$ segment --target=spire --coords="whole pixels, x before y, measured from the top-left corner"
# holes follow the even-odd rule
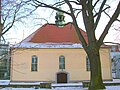
[[[57,11],[56,14],[55,19],[57,20],[55,22],[58,27],[63,27],[65,23],[64,17],[65,19],[65,17],[63,12]],[[61,7],[58,8],[61,9]]]

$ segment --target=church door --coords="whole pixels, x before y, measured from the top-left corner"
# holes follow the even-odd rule
[[[67,83],[67,74],[65,73],[58,73],[57,76],[57,83]]]

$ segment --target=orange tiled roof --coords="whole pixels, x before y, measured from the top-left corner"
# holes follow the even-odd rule
[[[39,28],[28,42],[39,43],[67,43],[65,42],[70,43],[81,43],[78,37],[74,27],[72,23],[68,23],[67,25],[66,23],[64,27],[59,27],[54,24],[46,24],[44,25],[40,28]],[[87,37],[86,32],[81,29],[80,30],[86,41],[88,41]]]

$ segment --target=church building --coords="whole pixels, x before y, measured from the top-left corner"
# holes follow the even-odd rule
[[[16,45],[12,48],[11,65],[11,81],[24,81],[28,82],[35,81],[45,82],[60,83],[64,83],[77,82],[86,80],[90,80],[90,65],[89,60],[86,53],[83,48],[81,42],[78,37],[74,27],[73,23],[69,23],[65,24],[64,21],[64,15],[62,12],[58,12],[57,11],[55,19],[56,18],[55,24],[50,24],[48,23],[44,25],[37,30],[22,41],[18,44]],[[103,80],[112,80],[111,66],[110,55],[110,50],[108,47],[102,46],[100,50],[100,55],[102,68],[102,72]],[[81,29],[80,30],[86,41],[88,41],[87,35],[86,32]]]

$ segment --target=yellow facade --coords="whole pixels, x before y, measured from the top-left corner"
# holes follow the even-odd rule
[[[86,54],[84,50],[82,49],[78,49],[76,48],[72,49],[68,48],[60,49],[56,48],[44,49],[33,49],[35,48],[27,49],[20,48],[12,50],[11,70],[11,80],[14,81],[42,81],[53,82],[57,82],[57,74],[62,72],[67,74],[67,82],[75,82],[79,81],[88,80],[90,79],[90,71],[86,71]],[[111,64],[110,60],[109,49],[107,48],[103,48],[101,49],[100,50],[101,62],[102,66],[103,78],[105,80],[110,80],[112,79],[111,72]],[[33,55],[36,55],[38,58],[38,71],[31,71],[31,60]],[[59,56],[61,56],[62,54],[65,58],[65,69],[63,70],[59,69]]]

